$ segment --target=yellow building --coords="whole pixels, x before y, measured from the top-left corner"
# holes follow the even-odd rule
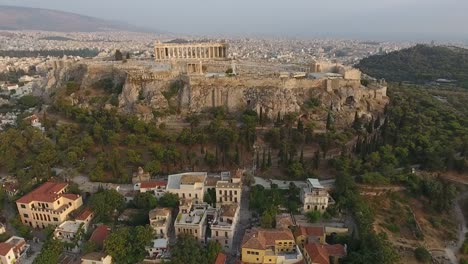
[[[81,195],[66,193],[68,185],[67,183],[47,182],[19,199],[16,202],[22,223],[30,226],[34,228],[44,228],[50,225],[57,226],[66,220],[71,212],[79,208],[83,203]]]
[[[228,181],[224,181],[222,180],[217,182],[216,187],[216,191],[217,207],[224,205],[238,204],[241,200],[242,186],[240,179],[232,179]]]
[[[326,235],[324,227],[315,226],[303,227],[305,226],[300,226],[295,230],[294,234],[296,238],[296,243],[302,248],[305,244],[309,243],[313,243],[315,242],[321,244],[325,244],[325,239]]]
[[[264,229],[256,228],[251,230],[247,230],[243,238],[242,245],[242,252],[241,259],[243,263],[260,263],[291,264],[301,261],[303,257],[295,242],[292,232],[288,229]]]

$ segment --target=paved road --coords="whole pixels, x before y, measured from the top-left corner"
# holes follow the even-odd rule
[[[462,211],[461,204],[464,200],[468,199],[468,192],[464,192],[456,199],[454,207],[455,213],[457,217],[457,219],[460,224],[458,230],[458,239],[456,243],[448,245],[445,249],[445,253],[449,258],[451,262],[455,264],[458,263],[457,256],[456,258],[456,253],[459,251],[462,246],[465,239],[465,236],[467,232],[468,234],[467,223],[467,219],[465,219],[465,216]]]
[[[242,194],[239,215],[239,221],[236,227],[235,233],[233,239],[231,254],[228,257],[227,264],[231,264],[235,263],[237,256],[240,251],[241,244],[244,233],[250,222],[252,216],[249,210],[249,187],[243,186]]]

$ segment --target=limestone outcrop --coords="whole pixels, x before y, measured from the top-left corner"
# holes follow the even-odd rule
[[[388,100],[385,83],[376,83],[370,84],[366,87],[362,85],[359,80],[329,79],[308,79],[280,78],[276,76],[261,77],[252,75],[232,76],[216,76],[189,75],[171,71],[157,71],[143,66],[106,63],[80,63],[54,65],[49,73],[46,86],[46,91],[51,91],[63,86],[66,82],[72,80],[80,84],[80,90],[88,89],[102,79],[111,79],[115,83],[123,84],[122,90],[118,97],[118,110],[125,113],[133,113],[144,119],[162,118],[173,115],[184,115],[190,113],[198,113],[213,107],[224,107],[231,112],[237,112],[249,109],[261,111],[272,119],[279,113],[283,114],[293,112],[307,113],[307,102],[313,99],[319,103],[318,108],[326,111],[330,108],[346,123],[352,121],[356,110],[362,115],[375,116],[382,112]],[[82,99],[78,101],[85,105],[87,96],[74,94]]]

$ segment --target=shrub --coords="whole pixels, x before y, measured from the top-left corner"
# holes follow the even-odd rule
[[[422,247],[419,247],[415,249],[414,253],[415,257],[419,262],[424,263],[430,263],[432,259],[432,257],[430,253],[426,248]]]

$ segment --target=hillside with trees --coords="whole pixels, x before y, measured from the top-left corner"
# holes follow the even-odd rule
[[[401,82],[426,83],[439,79],[456,80],[460,86],[468,88],[468,50],[456,47],[440,46],[416,45],[416,46],[382,55],[376,55],[365,58],[359,62],[356,66],[365,73],[376,78],[382,78],[392,82]]]

